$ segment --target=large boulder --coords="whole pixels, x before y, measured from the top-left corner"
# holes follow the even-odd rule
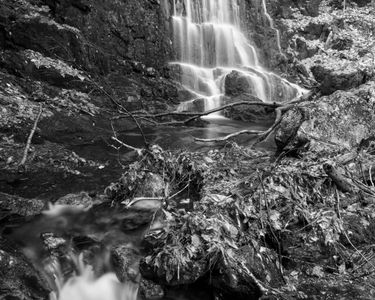
[[[317,100],[309,109],[310,120],[302,125],[305,131],[317,139],[314,143],[315,146],[329,145],[319,142],[319,140],[327,142],[340,147],[351,148],[359,144],[361,140],[370,136],[373,132],[375,125],[374,105],[375,101],[375,83],[372,81],[350,91],[337,91],[331,95],[323,97]]]
[[[264,72],[254,69],[248,68],[241,71],[233,71],[225,76],[224,84],[225,88],[225,95],[229,97],[236,97],[246,93],[258,97],[261,101],[270,102],[282,102],[290,100],[296,97],[299,93],[299,89],[296,85],[292,84],[281,77],[273,73]]]
[[[320,90],[324,95],[328,95],[338,90],[346,90],[357,87],[366,81],[366,72],[365,68],[362,68],[355,62],[350,61],[343,59],[344,60],[330,59],[327,57],[322,56],[320,57],[315,57],[314,65],[310,68],[315,78],[320,84]]]
[[[232,72],[228,74],[225,78],[225,93],[227,96],[234,97],[238,96],[244,93],[254,94],[256,92],[254,87],[250,79],[243,74],[237,71],[232,71]]]
[[[111,251],[111,259],[112,265],[117,276],[121,282],[125,282],[132,281],[135,283],[139,283],[140,279],[139,267],[139,263],[141,256],[138,250],[130,245],[124,244],[123,245],[115,246]]]

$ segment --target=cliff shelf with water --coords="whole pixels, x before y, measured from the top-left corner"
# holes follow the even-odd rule
[[[174,43],[177,59],[172,63],[178,70],[181,84],[193,95],[192,99],[181,104],[178,110],[207,110],[218,107],[226,101],[225,83],[227,75],[233,72],[237,72],[239,76],[246,80],[248,84],[248,92],[266,102],[289,100],[301,94],[302,90],[296,85],[263,68],[257,53],[259,51],[241,28],[240,11],[238,0],[175,0],[173,20]],[[272,29],[275,29],[272,20],[267,12],[265,2],[263,1],[262,9]],[[277,34],[277,44],[281,52],[279,38]]]

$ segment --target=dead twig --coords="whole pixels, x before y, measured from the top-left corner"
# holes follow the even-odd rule
[[[141,148],[137,148],[124,143],[125,142],[123,142],[116,137],[114,136],[112,136],[111,139],[115,141],[121,145],[121,146],[125,146],[124,147],[137,152],[138,153],[139,153],[143,150]]]
[[[25,147],[23,156],[21,161],[19,165],[19,168],[23,168],[25,165],[27,158],[29,149],[30,149],[32,139],[37,127],[37,125],[42,114],[43,108],[42,104],[40,104],[39,112],[36,119],[35,120],[31,131],[28,137],[27,142]]]
[[[249,134],[258,135],[263,134],[263,131],[249,130],[241,130],[243,131],[236,132],[223,137],[211,139],[193,138],[197,141],[208,142],[215,142],[226,141],[231,138],[244,134]]]
[[[91,79],[90,82],[104,94],[116,105],[126,114],[133,120],[140,132],[142,136],[145,147],[148,148],[149,144],[146,138],[142,128],[139,123],[135,116],[120,103],[109,93],[95,81]]]

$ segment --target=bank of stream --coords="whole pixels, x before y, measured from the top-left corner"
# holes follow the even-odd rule
[[[97,163],[91,167],[86,165],[78,168],[79,173],[73,174],[71,172],[43,169],[39,171],[27,171],[21,174],[17,174],[13,171],[4,170],[0,179],[0,191],[6,193],[23,197],[44,199],[52,202],[69,193],[78,193],[82,191],[86,191],[93,194],[100,193],[112,182],[120,177],[125,167],[134,161],[137,157],[136,153],[125,148],[114,149],[111,145],[118,146],[110,139],[114,132],[107,130],[107,134],[89,142],[81,143],[71,143],[72,140],[76,140],[72,134],[68,136],[59,136],[60,142],[67,142],[68,148],[86,161],[93,161]],[[233,132],[244,129],[263,130],[268,128],[273,122],[253,123],[248,123],[230,120],[221,116],[207,119],[202,127],[166,127],[144,128],[145,137],[150,144],[156,144],[167,150],[176,150],[203,151],[222,147],[222,144],[197,142],[193,138],[214,138],[224,136]],[[118,131],[117,134],[120,140],[134,147],[144,148],[143,139],[138,129],[128,131]],[[246,146],[251,145],[256,139],[251,136],[241,137],[241,142]],[[263,143],[257,147],[273,150],[274,145],[270,143]]]

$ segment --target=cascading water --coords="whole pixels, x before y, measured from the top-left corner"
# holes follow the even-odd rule
[[[203,102],[203,110],[207,110],[221,106],[225,95],[225,77],[233,71],[237,71],[239,75],[245,78],[249,87],[249,92],[266,102],[290,99],[297,96],[301,91],[297,86],[264,69],[259,62],[256,49],[246,37],[240,27],[240,8],[238,0],[174,0],[173,28],[174,32],[174,44],[177,55],[178,61],[170,63],[179,67],[180,79],[183,86],[194,95],[193,99],[180,104],[179,110],[196,110],[197,102]],[[265,15],[273,29],[273,22],[266,9],[264,0],[262,4]],[[278,47],[281,49],[278,41]]]
[[[280,33],[278,29],[276,27],[275,29],[274,23],[272,19],[267,10],[266,1],[267,0],[262,0],[262,5],[264,13],[269,23],[269,25],[276,33],[277,50],[281,53],[282,52],[280,40]]]

